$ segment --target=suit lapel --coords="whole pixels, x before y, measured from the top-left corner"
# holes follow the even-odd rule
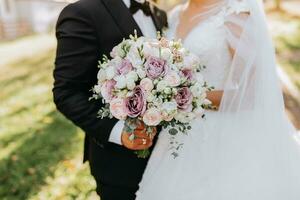
[[[141,30],[136,22],[133,17],[129,10],[126,6],[122,0],[102,0],[102,1],[104,5],[110,13],[112,17],[113,17],[115,22],[123,32],[125,38],[127,38],[129,35],[134,33],[134,29],[135,31],[136,29],[138,37],[143,35]]]

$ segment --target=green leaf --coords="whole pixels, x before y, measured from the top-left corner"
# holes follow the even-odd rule
[[[176,135],[178,132],[178,130],[174,128],[172,128],[169,130],[169,134],[174,135]]]

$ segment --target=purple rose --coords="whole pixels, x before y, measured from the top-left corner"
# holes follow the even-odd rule
[[[168,67],[167,66],[167,62],[165,60],[158,58],[150,56],[147,60],[145,64],[146,73],[148,77],[152,79],[152,80],[159,77],[165,76],[167,72]]]
[[[120,64],[117,68],[117,72],[119,75],[126,74],[132,70],[133,68],[132,64],[129,60],[125,59],[122,59],[121,63]]]
[[[193,71],[190,69],[184,69],[181,71],[183,76],[188,80],[190,81],[194,78],[193,75]]]
[[[138,86],[133,90],[133,92],[132,96],[126,98],[125,101],[125,106],[127,113],[128,116],[134,118],[140,115],[144,114],[144,113],[146,109],[146,101],[145,94],[142,88]]]
[[[189,109],[190,106],[192,102],[192,94],[189,88],[187,87],[183,87],[179,89],[178,89],[177,93],[175,97],[176,103],[177,103],[177,107],[182,110],[186,110]]]

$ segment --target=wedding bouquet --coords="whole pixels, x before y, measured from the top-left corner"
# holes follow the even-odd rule
[[[209,106],[210,102],[206,98],[206,92],[210,89],[205,82],[200,72],[203,67],[197,56],[196,56],[183,47],[180,41],[172,41],[162,37],[155,39],[133,36],[131,34],[130,39],[124,40],[112,50],[110,60],[106,55],[99,63],[98,82],[93,88],[93,99],[101,99],[105,105],[99,111],[99,117],[114,117],[120,120],[125,120],[125,129],[130,135],[129,139],[135,139],[134,131],[136,127],[136,121],[142,121],[146,126],[146,132],[155,126],[160,125],[168,129],[171,136],[171,140],[172,148],[178,150],[181,144],[176,143],[174,140],[177,133],[185,133],[191,128],[190,122],[197,117],[203,117],[205,107]],[[150,150],[136,151],[138,157],[147,157]],[[174,151],[172,154],[176,157],[177,153]]]

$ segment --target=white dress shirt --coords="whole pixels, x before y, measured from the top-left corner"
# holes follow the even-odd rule
[[[138,25],[142,32],[145,37],[154,38],[156,38],[156,29],[152,19],[151,16],[147,16],[140,10],[138,10],[133,16],[134,19]],[[121,138],[122,131],[124,126],[124,121],[120,120],[115,125],[112,130],[109,138],[109,142],[112,142],[117,144],[122,145]],[[129,9],[130,5],[130,0],[123,0],[123,1]],[[137,0],[135,1],[142,2],[143,2],[143,0]]]

